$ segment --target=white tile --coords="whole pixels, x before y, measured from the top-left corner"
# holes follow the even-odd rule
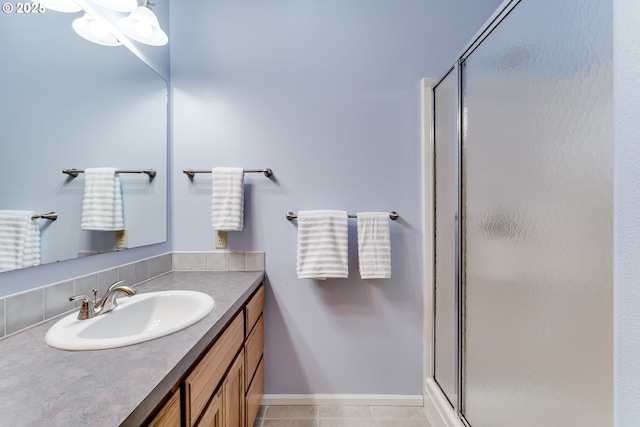
[[[243,252],[228,252],[227,255],[227,271],[234,271],[238,272],[242,271],[246,271],[246,254]]]
[[[173,261],[172,259],[173,265],[173,270],[176,271],[188,271],[189,269],[189,254],[187,253],[173,253]]]
[[[10,334],[40,322],[44,320],[44,288],[37,288],[37,289],[7,297],[6,300],[6,333]]]
[[[189,271],[207,271],[207,255],[204,253],[189,253]]]
[[[69,301],[69,298],[74,295],[74,284],[72,280],[63,282],[48,286],[44,288],[45,298],[45,319],[49,319],[58,315],[74,309],[74,303]]]
[[[227,252],[214,252],[207,254],[207,271],[227,271]]]
[[[246,252],[246,271],[265,271],[265,252]]]

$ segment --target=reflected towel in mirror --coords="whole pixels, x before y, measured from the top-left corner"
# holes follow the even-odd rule
[[[39,265],[40,263],[40,231],[38,222],[31,218],[37,214],[33,211],[9,210],[0,210],[0,271],[3,271]]]
[[[84,173],[85,177],[85,182],[82,209],[82,213],[81,230],[111,231],[124,229],[122,199],[120,181],[117,172],[117,168],[107,167],[102,168],[87,168]]]

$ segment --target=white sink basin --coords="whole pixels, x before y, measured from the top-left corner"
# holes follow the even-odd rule
[[[65,350],[97,350],[128,346],[164,336],[188,327],[201,319],[214,309],[215,303],[213,297],[201,292],[180,290],[143,293],[118,299],[118,306],[112,311],[87,320],[78,320],[75,312],[63,318],[53,325],[46,334],[45,341],[49,346]]]

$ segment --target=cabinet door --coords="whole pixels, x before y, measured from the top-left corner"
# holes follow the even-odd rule
[[[242,347],[244,332],[244,318],[240,313],[233,320],[207,353],[185,380],[186,420],[186,426],[193,426],[200,416],[206,405],[222,380],[227,367],[231,364],[238,349]]]
[[[222,387],[223,411],[223,423],[224,427],[243,427],[245,418],[244,381],[244,350],[241,350],[235,360],[223,382]]]
[[[223,400],[222,395],[222,388],[220,388],[209,403],[202,417],[197,424],[197,427],[224,427],[222,416],[222,404]]]
[[[178,389],[171,397],[156,416],[148,424],[149,427],[176,427],[180,426],[180,419],[181,415],[180,408],[180,393]]]
[[[246,427],[253,427],[260,405],[263,396],[264,384],[264,358],[260,360],[259,365],[247,392],[246,397]]]

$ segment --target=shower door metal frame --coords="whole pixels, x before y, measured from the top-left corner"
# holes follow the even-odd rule
[[[463,50],[454,64],[433,86],[432,109],[432,133],[434,137],[434,151],[432,168],[434,172],[432,190],[435,195],[436,171],[435,165],[435,119],[437,113],[435,107],[435,88],[453,72],[457,77],[457,165],[458,213],[455,219],[456,227],[455,258],[455,289],[457,329],[456,369],[456,402],[451,402],[456,416],[461,426],[472,427],[464,416],[465,408],[464,389],[465,355],[465,289],[466,283],[464,273],[465,250],[464,241],[464,182],[463,166],[464,162],[464,107],[463,103],[464,95],[464,73],[465,61],[522,0],[506,0],[490,18]],[[433,307],[435,307],[435,255],[436,243],[434,238],[433,276],[432,281],[434,286],[433,299]],[[435,378],[435,351],[432,363],[433,380],[438,386],[445,399],[449,400]],[[432,345],[435,350],[436,314],[434,309],[433,318]],[[433,223],[434,231],[436,218],[434,211]]]
[[[458,195],[457,212],[454,219],[455,229],[455,236],[454,260],[455,258],[454,283],[455,301],[456,335],[455,340],[458,344],[455,353],[456,361],[460,361],[460,325],[459,314],[460,306],[459,302],[460,264],[459,262],[460,238],[459,230],[460,226],[460,169],[458,169],[457,181],[454,186],[458,189]],[[459,164],[460,130],[460,89],[458,65],[456,62],[433,86],[432,107],[432,117],[434,141],[433,168],[434,173],[433,182],[434,205],[435,207],[436,189],[436,176],[437,172],[436,163],[436,150],[437,138],[435,126],[436,120],[436,99],[435,92],[437,88],[445,79],[451,75],[455,76],[457,85],[457,90],[456,94],[457,102],[457,115],[456,119],[457,127],[457,132],[456,136],[457,140],[457,158]],[[453,402],[446,394],[443,388],[438,382],[435,376],[436,370],[436,359],[435,355],[436,341],[436,288],[436,277],[435,258],[437,241],[434,238],[433,243],[434,263],[432,282],[434,285],[434,300],[433,304],[434,310],[434,317],[432,334],[433,338],[434,357],[432,361],[432,371],[434,374],[434,382],[437,384],[445,398],[451,405],[456,413],[459,413],[460,401],[460,370],[459,363],[456,362],[456,369],[454,383],[454,389],[456,398]],[[433,223],[433,229],[436,230],[436,217],[434,208]]]

